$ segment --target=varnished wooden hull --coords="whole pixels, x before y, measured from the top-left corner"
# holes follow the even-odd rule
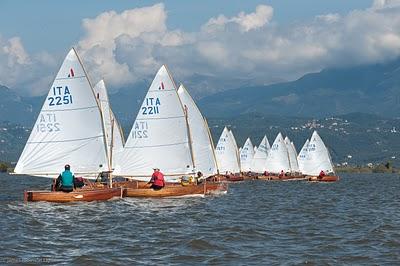
[[[241,174],[240,176],[236,175],[216,175],[209,179],[215,182],[238,182],[243,181],[245,180],[243,176]]]
[[[317,176],[312,176],[308,177],[309,182],[310,181],[317,182],[335,182],[340,180],[339,176],[325,176],[321,178],[320,178]]]
[[[74,191],[69,193],[58,191],[24,191],[24,201],[34,202],[37,201],[55,202],[60,203],[72,202],[83,201],[87,202],[92,201],[103,201],[108,200],[114,197],[124,197],[124,188],[85,188],[83,189],[78,189]]]
[[[276,175],[272,175],[264,176],[266,175],[261,175],[260,177],[259,175],[257,179],[264,180],[281,181],[289,181],[304,180],[306,179],[302,176],[281,176],[281,177]]]
[[[217,183],[211,182],[207,182],[197,185],[191,185],[183,186],[179,184],[173,185],[167,185],[163,188],[159,190],[154,190],[150,188],[137,188],[133,182],[126,182],[125,186],[126,192],[125,196],[128,197],[179,197],[186,196],[203,195],[207,195],[215,193],[222,193],[227,191],[227,184]]]

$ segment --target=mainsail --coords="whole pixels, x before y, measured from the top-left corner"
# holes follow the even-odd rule
[[[232,133],[225,127],[220,137],[215,150],[216,159],[217,159],[218,168],[221,174],[223,174],[226,172],[238,173],[240,170],[239,163],[237,155],[237,147],[232,137]]]
[[[204,176],[208,176],[213,175],[217,173],[217,167],[215,159],[213,146],[210,139],[209,134],[208,127],[200,111],[192,98],[184,86],[181,84],[178,90],[178,94],[184,107],[187,110],[188,122],[190,130],[190,134],[192,143],[194,162],[196,171],[201,171]]]
[[[280,173],[283,169],[284,172],[290,172],[291,169],[290,166],[289,158],[287,148],[284,140],[281,133],[279,133],[274,141],[267,158],[266,164],[266,168],[268,172],[276,173]]]
[[[192,173],[194,169],[193,161],[189,139],[189,133],[186,115],[173,80],[168,71],[166,66],[162,66],[157,73],[145,97],[127,140],[125,144],[123,152],[117,154],[117,161],[115,167],[115,174],[134,178],[140,180],[148,180],[152,173],[152,168],[158,168],[167,176],[166,181],[172,181],[177,179],[172,176],[177,176]]]
[[[284,140],[288,151],[288,155],[289,159],[291,172],[299,172],[299,168],[297,160],[297,153],[293,143],[287,136],[286,137]]]
[[[107,144],[107,148],[110,159],[111,167],[113,167],[115,159],[115,154],[122,151],[124,143],[124,140],[122,132],[118,122],[111,109],[108,96],[107,90],[105,85],[104,80],[100,80],[93,88],[97,98],[100,102],[100,106],[102,111],[106,136]]]
[[[297,157],[299,168],[299,169],[301,173],[305,173],[306,171],[307,161],[307,157],[308,149],[309,139],[307,139],[299,153]]]
[[[15,168],[14,173],[41,176],[49,176],[53,177],[63,170],[65,164],[70,164],[75,174],[84,175],[88,177],[95,177],[99,172],[109,170],[108,159],[101,111],[85,71],[74,49],[71,49],[64,61],[51,87],[27,142]]]
[[[308,145],[307,160],[306,162],[307,164],[304,174],[308,175],[312,175],[314,176],[319,174],[322,169],[325,173],[334,172],[333,165],[330,157],[329,152],[321,138],[315,130],[312,135]]]
[[[254,155],[254,148],[250,139],[251,138],[248,138],[242,148],[240,152],[240,156],[241,170],[244,171],[252,171],[252,163]]]
[[[269,150],[270,150],[270,145],[266,136],[264,136],[254,155],[252,163],[252,170],[258,173],[262,173],[267,170],[266,169],[266,162]]]

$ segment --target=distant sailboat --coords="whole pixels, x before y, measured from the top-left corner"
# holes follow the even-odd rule
[[[271,147],[270,146],[267,136],[264,136],[255,153],[253,159],[252,164],[252,168],[254,172],[259,173],[264,173],[266,170],[266,164],[268,153]]]
[[[221,174],[229,173],[240,173],[240,167],[239,163],[238,152],[236,142],[233,137],[233,134],[225,127],[220,137],[215,149],[215,153],[219,170]]]
[[[300,172],[303,174],[308,171],[306,169],[307,163],[307,157],[308,149],[309,139],[307,139],[299,153],[297,158]]]
[[[254,148],[250,138],[247,138],[247,139],[240,152],[240,157],[241,169],[243,172],[247,172],[252,171],[252,163],[254,155]]]
[[[281,133],[279,133],[276,138],[272,145],[266,161],[266,168],[269,173],[278,174],[282,171],[285,173],[290,172],[291,168],[290,167],[290,163],[287,148],[284,140]]]
[[[194,163],[196,171],[200,171],[205,177],[210,176],[217,174],[217,167],[212,140],[209,134],[209,130],[206,122],[200,111],[192,98],[184,86],[181,84],[178,90],[178,94],[181,100],[184,107],[187,111],[188,121],[193,151]]]
[[[56,178],[63,169],[65,164],[70,164],[75,176],[83,176],[87,178],[96,178],[102,171],[110,171],[110,167],[101,109],[95,95],[85,71],[74,49],[71,49],[64,61],[51,87],[27,142],[14,170],[18,174]],[[70,193],[50,191],[28,191],[23,195],[26,201],[45,201],[58,202],[104,200],[120,195],[122,190],[105,188],[103,189],[89,188],[87,189],[74,191]]]
[[[307,162],[306,160],[307,165],[304,174],[309,176],[318,177],[323,170],[327,176],[321,179],[320,181],[335,181],[339,179],[335,174],[333,164],[328,150],[318,133],[314,131],[310,139],[308,146],[307,157]]]
[[[290,165],[290,172],[294,174],[295,173],[299,174],[299,168],[297,160],[297,153],[293,143],[286,135],[285,139],[285,143],[287,148]]]

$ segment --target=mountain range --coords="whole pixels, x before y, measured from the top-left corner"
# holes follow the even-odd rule
[[[263,86],[244,86],[234,89],[218,88],[220,92],[205,96],[197,100],[198,106],[206,117],[231,117],[248,113],[272,114],[276,115],[319,118],[356,112],[375,114],[385,117],[393,117],[400,116],[400,59],[385,63],[323,70],[317,73],[307,74],[295,81]],[[0,85],[0,122],[5,120],[27,125],[32,124],[46,96],[38,97],[21,97],[15,91]],[[149,85],[149,81],[142,81],[132,87],[119,89],[116,93],[110,95],[110,99],[114,112],[123,124],[128,123],[132,124]],[[195,80],[199,79],[199,75],[195,75]],[[202,95],[194,91],[193,95]],[[192,80],[189,85],[194,87]],[[191,87],[187,87],[190,93]]]

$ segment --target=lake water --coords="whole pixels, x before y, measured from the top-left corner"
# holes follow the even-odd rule
[[[51,182],[47,179],[0,174],[0,203],[0,264],[53,264],[60,263],[81,265],[172,264],[196,265],[200,264],[223,265],[338,265],[400,264],[400,178],[396,175],[345,175],[336,183],[280,182],[250,181],[230,185],[228,194],[203,198],[157,199],[137,199],[131,198],[101,202],[66,204],[36,203],[23,204],[22,191],[28,188],[48,188]]]

